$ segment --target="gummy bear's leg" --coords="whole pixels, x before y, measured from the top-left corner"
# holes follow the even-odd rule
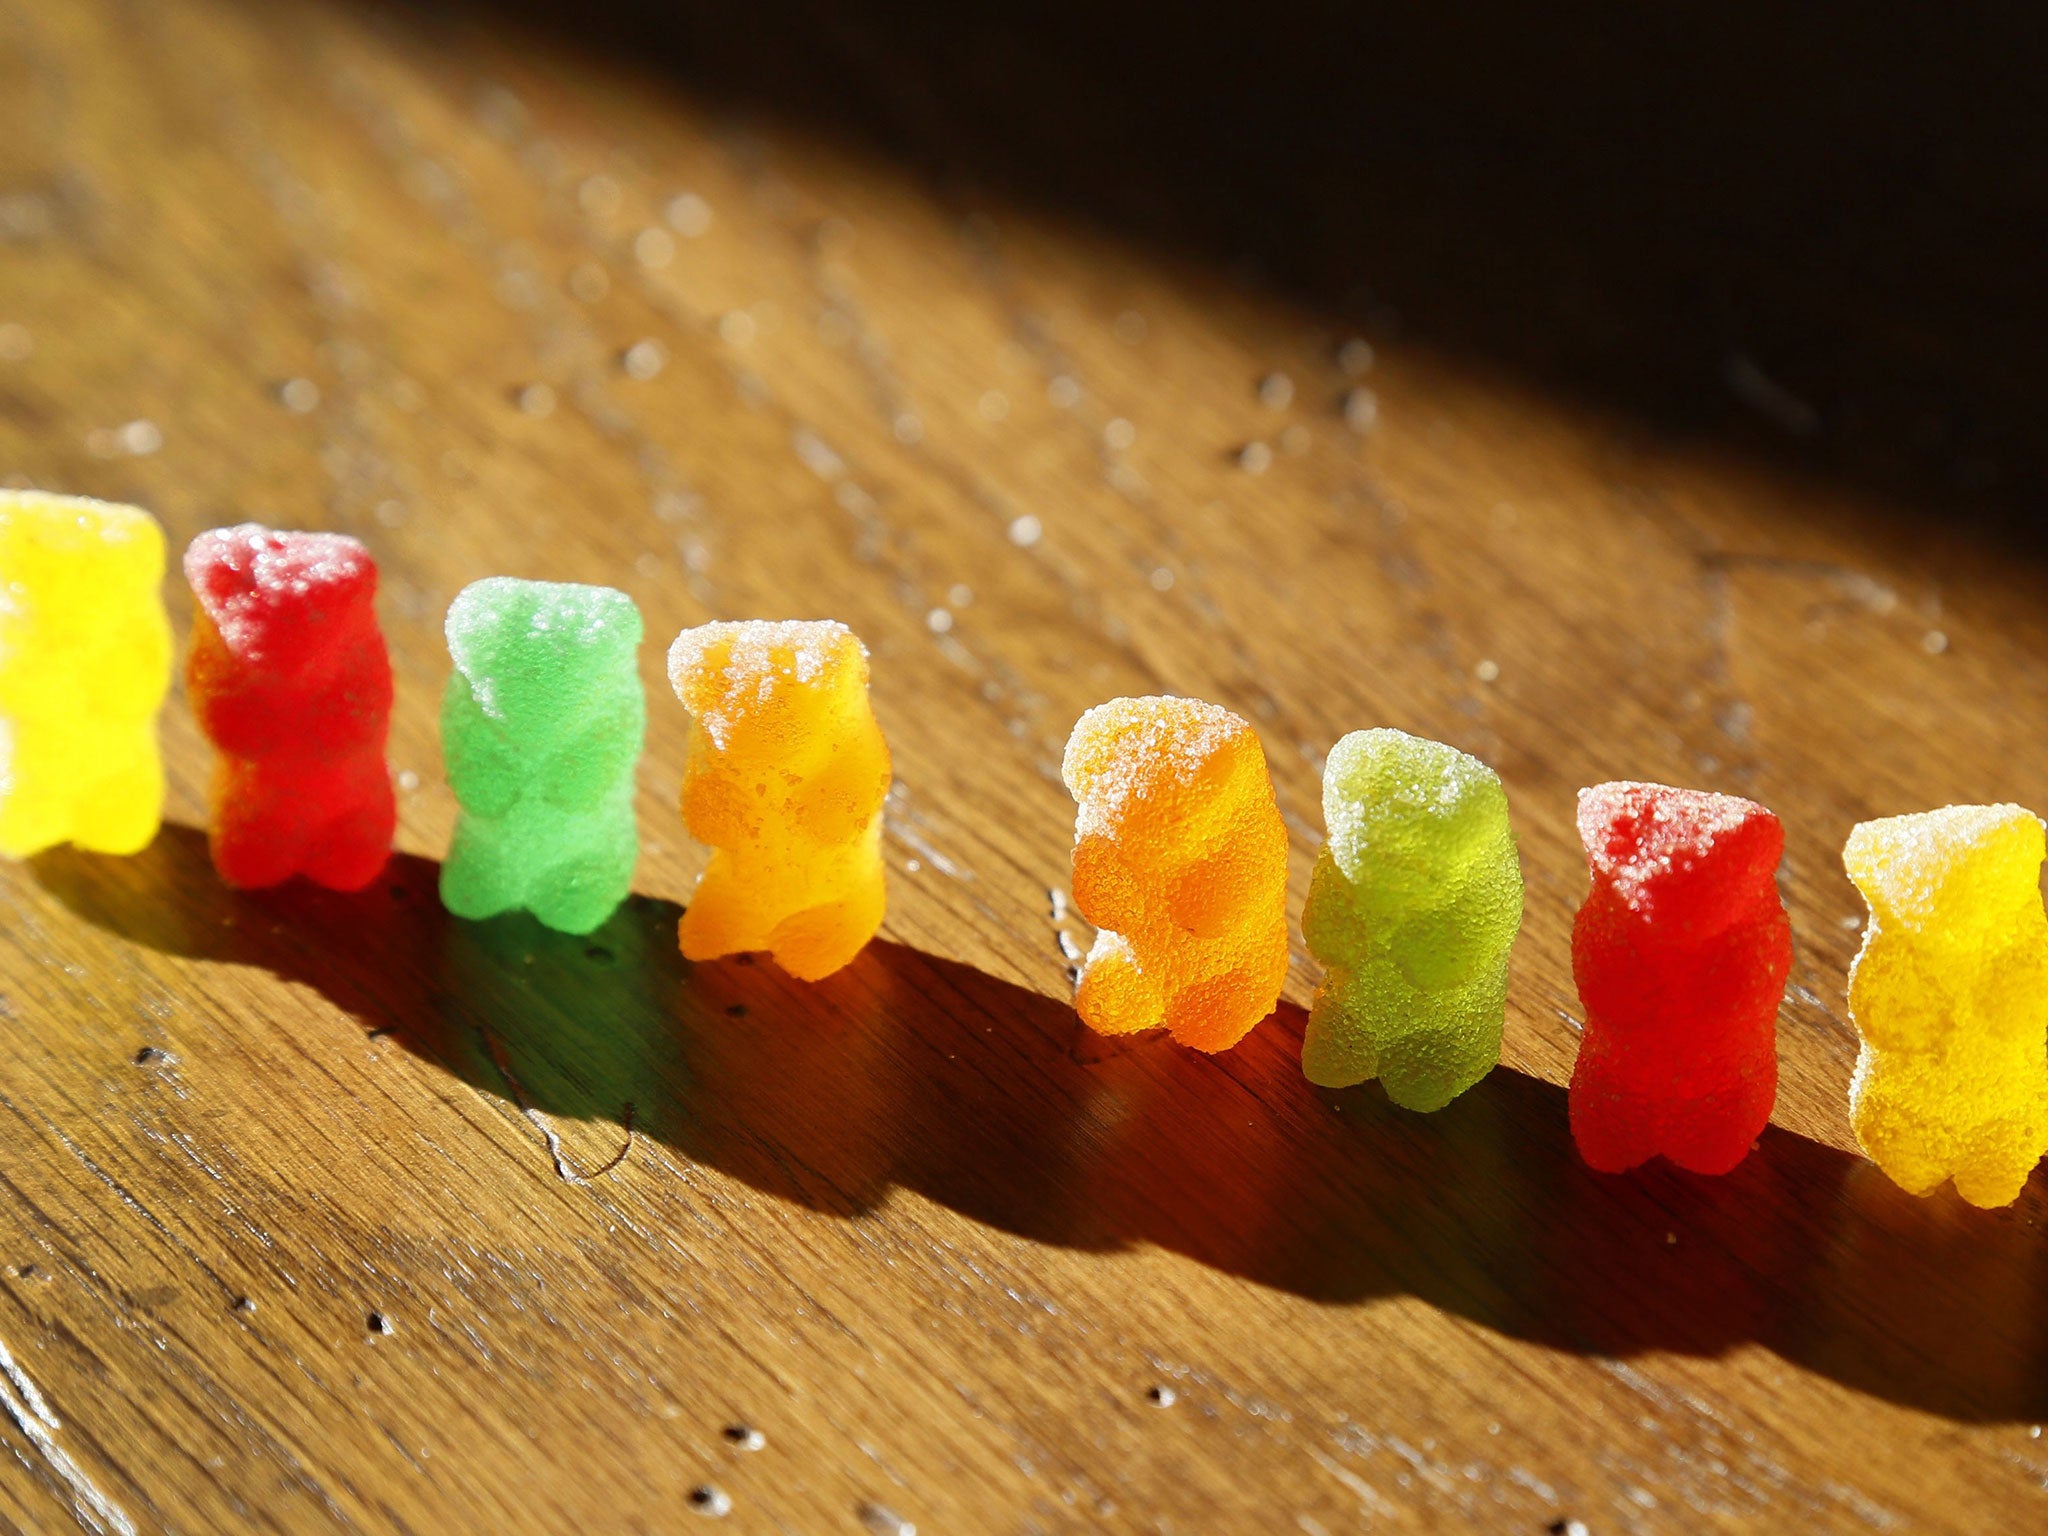
[[[1100,930],[1084,964],[1076,995],[1076,1008],[1081,1018],[1092,1028],[1104,1034],[1134,1033],[1158,1027],[1163,1022],[1164,999],[1158,984],[1142,970],[1127,941],[1121,935],[1106,929]]]
[[[57,748],[45,730],[33,725],[16,725],[11,739],[0,744],[0,778],[8,786],[0,795],[0,852],[11,858],[25,858],[66,839],[71,833],[72,775],[59,761]]]
[[[147,846],[159,829],[164,793],[164,778],[152,719],[108,744],[110,770],[78,797],[72,840],[84,849],[118,855],[130,855]]]
[[[2017,1080],[2006,1085],[2019,1101],[2008,1113],[2001,1114],[1976,1127],[1958,1158],[1954,1174],[1957,1191],[1968,1203],[1987,1209],[2011,1204],[2019,1196],[2042,1153],[2044,1138],[2039,1056],[2032,1060],[2012,1064],[2013,1078],[2034,1077],[2034,1083],[2023,1089]]]
[[[2014,1153],[1999,1157],[1989,1156],[1972,1160],[1957,1168],[1954,1177],[1957,1191],[1963,1199],[1978,1207],[1988,1209],[2009,1205],[2020,1196],[2038,1159],[2038,1154],[2022,1162],[2022,1154]]]
[[[1690,1172],[1705,1175],[1723,1175],[1733,1170],[1749,1152],[1755,1141],[1719,1101],[1697,1101],[1674,1107],[1663,1136],[1661,1150],[1671,1163]]]
[[[701,961],[761,949],[768,941],[748,900],[743,877],[734,870],[729,853],[719,849],[713,855],[689,901],[679,925],[680,950],[688,960]]]
[[[388,863],[395,826],[395,800],[388,771],[380,755],[349,766],[341,785],[346,798],[331,808],[336,812],[319,830],[306,850],[303,865],[306,877],[333,890],[349,892],[360,890],[372,883]]]
[[[1628,1171],[1657,1154],[1659,1147],[1654,1109],[1611,1081],[1607,1073],[1591,1059],[1584,1043],[1571,1081],[1568,1102],[1570,1128],[1582,1160],[1597,1172],[1616,1173]],[[1588,1019],[1588,1036],[1597,1026]]]
[[[626,795],[613,797],[567,822],[557,820],[552,827],[557,839],[545,862],[533,859],[539,866],[527,883],[524,903],[540,922],[563,933],[588,934],[606,922],[629,893],[639,850],[629,788]]]
[[[605,923],[629,893],[633,859],[629,850],[624,857],[616,846],[593,848],[588,854],[549,866],[534,879],[527,896],[527,905],[539,922],[560,932],[579,935],[590,933]]]
[[[1859,1062],[1858,1077],[1851,1090],[1851,1125],[1861,1148],[1893,1182],[1910,1194],[1927,1197],[1946,1181],[1952,1171],[1946,1159],[1938,1156],[1929,1148],[1924,1118],[1911,1112],[1911,1102],[1866,1082],[1864,1068]]]
[[[1774,1049],[1754,1062],[1749,1075],[1731,1082],[1723,1091],[1672,1106],[1661,1149],[1671,1162],[1693,1173],[1723,1175],[1739,1165],[1767,1126],[1776,1095],[1776,1058]]]
[[[210,847],[216,871],[227,884],[245,889],[262,889],[281,883],[298,871],[303,830],[293,812],[294,801],[287,796],[280,802],[277,785],[266,780],[260,765],[223,758],[216,766],[210,801],[211,810]]]
[[[561,865],[550,870],[537,883],[527,904],[535,917],[547,927],[571,935],[586,935],[601,927],[628,893],[603,877],[602,871],[580,865]]]
[[[1391,1102],[1419,1113],[1438,1110],[1486,1076],[1499,1061],[1505,1013],[1505,966],[1464,986],[1425,993],[1405,986],[1401,990],[1411,999],[1406,1020],[1390,1021],[1392,1029],[1381,1035],[1378,1052],[1380,1079]]]
[[[1277,988],[1265,967],[1247,966],[1202,979],[1175,992],[1167,1001],[1163,1021],[1177,1043],[1198,1050],[1214,1052],[1230,1049],[1269,1014],[1277,1002]]]
[[[441,871],[439,885],[440,897],[447,910],[459,917],[478,920],[495,916],[521,904],[520,864],[507,829],[466,816],[458,822],[451,849]]]
[[[1333,966],[1325,975],[1314,996],[1305,1031],[1301,1068],[1308,1080],[1322,1087],[1344,1088],[1373,1078],[1378,1074],[1377,1057],[1365,1010],[1360,974]]]
[[[796,912],[776,925],[767,944],[779,966],[800,980],[815,980],[831,974],[850,962],[872,937],[882,921],[886,901],[883,872],[878,858],[843,899]]]
[[[1389,1100],[1404,1108],[1424,1113],[1440,1109],[1484,1076],[1498,1060],[1498,1046],[1488,1055],[1475,1051],[1469,1038],[1453,1027],[1408,1030],[1383,1044],[1379,1052],[1380,1078]]]

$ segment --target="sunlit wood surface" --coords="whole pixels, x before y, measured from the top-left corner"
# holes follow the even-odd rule
[[[183,541],[228,520],[347,530],[375,551],[395,663],[402,854],[368,895],[230,895],[210,873],[203,836],[207,751],[179,697],[166,713],[170,821],[132,861],[52,852],[0,877],[0,1526],[32,1531],[679,1531],[717,1513],[741,1532],[1362,1531],[2026,1530],[2048,1528],[2043,1186],[2000,1214],[1902,1195],[1852,1149],[1843,986],[1861,907],[1837,860],[1854,821],[1959,800],[2048,804],[2048,635],[2031,566],[1902,509],[1607,417],[1400,336],[1351,334],[1198,264],[979,194],[520,33],[291,0],[0,0],[0,476],[146,505]],[[1089,934],[1062,899],[1072,818],[1056,762],[1077,712],[1106,696],[1164,690],[1222,701],[1257,724],[1291,831],[1296,912],[1318,840],[1320,755],[1347,729],[1392,723],[1482,754],[1507,780],[1529,888],[1501,1068],[1429,1118],[1298,1076],[1306,954],[1278,1015],[1225,1057],[1091,1038],[1070,1012],[1069,960]],[[685,728],[650,642],[638,895],[592,939],[448,919],[433,894],[453,815],[434,736],[447,601],[485,573],[612,582],[634,595],[655,641],[709,617],[836,616],[864,635],[896,763],[885,940],[826,985],[796,985],[764,963],[683,964],[673,930],[701,859],[674,814]],[[1566,935],[1584,883],[1572,792],[1618,776],[1752,794],[1781,812],[1797,960],[1781,1019],[1783,1089],[1773,1129],[1733,1177],[1594,1177],[1574,1160],[1564,1110],[1577,1026]]]

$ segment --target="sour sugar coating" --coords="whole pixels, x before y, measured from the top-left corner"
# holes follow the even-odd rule
[[[2016,805],[1960,806],[1862,823],[1853,829],[1844,852],[1845,868],[1871,911],[1861,949],[1850,970],[1848,1001],[1862,1043],[1850,1091],[1851,1124],[1864,1151],[1903,1189],[1924,1196],[1952,1177],[1962,1198],[1986,1209],[2014,1202],[2048,1143],[2048,930],[2039,885],[2045,834],[2039,817]]]
[[[443,902],[455,915],[476,920],[523,907],[552,929],[580,934],[599,928],[627,895],[639,848],[633,810],[634,774],[644,736],[645,706],[635,655],[643,633],[639,611],[624,593],[605,587],[492,578],[466,586],[449,609],[445,630],[455,666],[443,698],[441,726],[447,773],[462,809],[440,884]]]
[[[393,691],[392,671],[375,611],[377,567],[359,541],[337,534],[274,531],[253,523],[202,533],[187,549],[182,566],[196,599],[193,642],[186,669],[187,689],[201,727],[220,753],[212,778],[210,843],[215,868],[228,884],[248,888],[271,886],[297,874],[335,890],[358,890],[373,881],[388,859],[395,823],[395,804],[385,753]]]
[[[1080,973],[1076,1002],[1082,1020],[1104,1034],[1124,1034],[1164,1026],[1179,1043],[1209,1052],[1230,1048],[1275,1008],[1288,966],[1287,841],[1258,737],[1242,718],[1214,704],[1177,697],[1119,698],[1086,711],[1072,731],[1064,753],[1063,778],[1078,804],[1072,886],[1077,907],[1099,931]]]
[[[693,719],[681,804],[689,833],[715,850],[680,923],[681,952],[692,961],[765,950],[791,975],[808,981],[828,975],[850,962],[876,932],[885,911],[885,887],[880,841],[883,802],[892,777],[889,751],[868,700],[868,653],[851,631],[835,621],[749,621],[708,624],[681,632],[669,652],[669,679]]]
[[[1773,878],[1783,851],[1782,825],[1766,807],[1732,796],[1624,781],[1580,791],[1577,819],[1593,882],[1573,928],[1573,969],[1586,1019],[1569,1093],[1570,1124],[1583,1159],[1596,1170],[1619,1173],[1660,1154],[1684,1169],[1707,1174],[1727,1173],[1741,1161],[1769,1121],[1777,1083],[1776,1018],[1792,959],[1789,924]]]
[[[1522,920],[1523,886],[1505,792],[1497,775],[1482,762],[1447,745],[1386,728],[1349,733],[1332,749],[1324,773],[1323,805],[1328,837],[1315,865],[1302,924],[1310,950],[1329,967],[1314,997],[1303,1046],[1303,1073],[1320,1086],[1341,1087],[1378,1077],[1392,1102],[1421,1112],[1438,1109],[1483,1077],[1498,1062],[1504,1025],[1509,953]]]
[[[21,859],[65,840],[98,853],[133,854],[151,842],[159,826],[165,785],[156,734],[157,716],[172,675],[173,642],[160,591],[165,563],[163,531],[150,515],[134,507],[28,491],[0,490],[0,853]]]

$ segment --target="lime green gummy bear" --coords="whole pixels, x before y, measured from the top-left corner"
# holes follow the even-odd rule
[[[478,919],[523,907],[550,928],[577,935],[600,927],[628,893],[638,850],[633,801],[634,773],[644,737],[645,704],[636,658],[643,622],[630,597],[606,587],[493,578],[475,582],[458,594],[447,615],[446,635],[455,666],[443,698],[441,729],[447,773],[462,810],[440,883],[443,904],[459,917]]]
[[[1325,769],[1323,799],[1328,839],[1315,865],[1303,921],[1307,945],[1329,968],[1314,997],[1303,1047],[1303,1073],[1318,1085],[1340,1088],[1378,1076],[1390,1100],[1414,1111],[1437,1110],[1484,1076],[1499,1059],[1504,1022],[1508,956],[1522,916],[1523,885],[1502,782],[1488,766],[1454,748],[1390,728],[1349,733],[1332,750]]]

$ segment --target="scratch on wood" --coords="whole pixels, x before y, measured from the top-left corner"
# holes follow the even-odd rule
[[[892,813],[885,818],[885,831],[910,849],[933,868],[946,876],[966,882],[975,879],[972,873],[936,849],[916,828],[924,819],[908,806],[908,793],[899,781],[891,786],[888,799]]]
[[[73,1499],[73,1513],[81,1525],[92,1531],[120,1536],[135,1536],[136,1526],[122,1508],[104,1493],[56,1442],[54,1432],[62,1426],[37,1388],[13,1357],[4,1341],[0,1343],[0,1406],[41,1455],[53,1474],[63,1483]]]
[[[1320,1450],[1312,1450],[1311,1455],[1328,1472],[1359,1499],[1365,1512],[1387,1518],[1396,1517],[1400,1512],[1363,1479]]]
[[[603,1164],[587,1173],[579,1172],[564,1150],[558,1133],[545,1115],[530,1103],[500,1044],[488,1029],[478,1025],[479,1037],[494,1066],[505,1082],[521,1114],[542,1134],[556,1173],[566,1184],[588,1185],[617,1168],[626,1160],[634,1143],[636,1105],[630,1100],[622,1105],[621,1122],[625,1138],[618,1152]]]

